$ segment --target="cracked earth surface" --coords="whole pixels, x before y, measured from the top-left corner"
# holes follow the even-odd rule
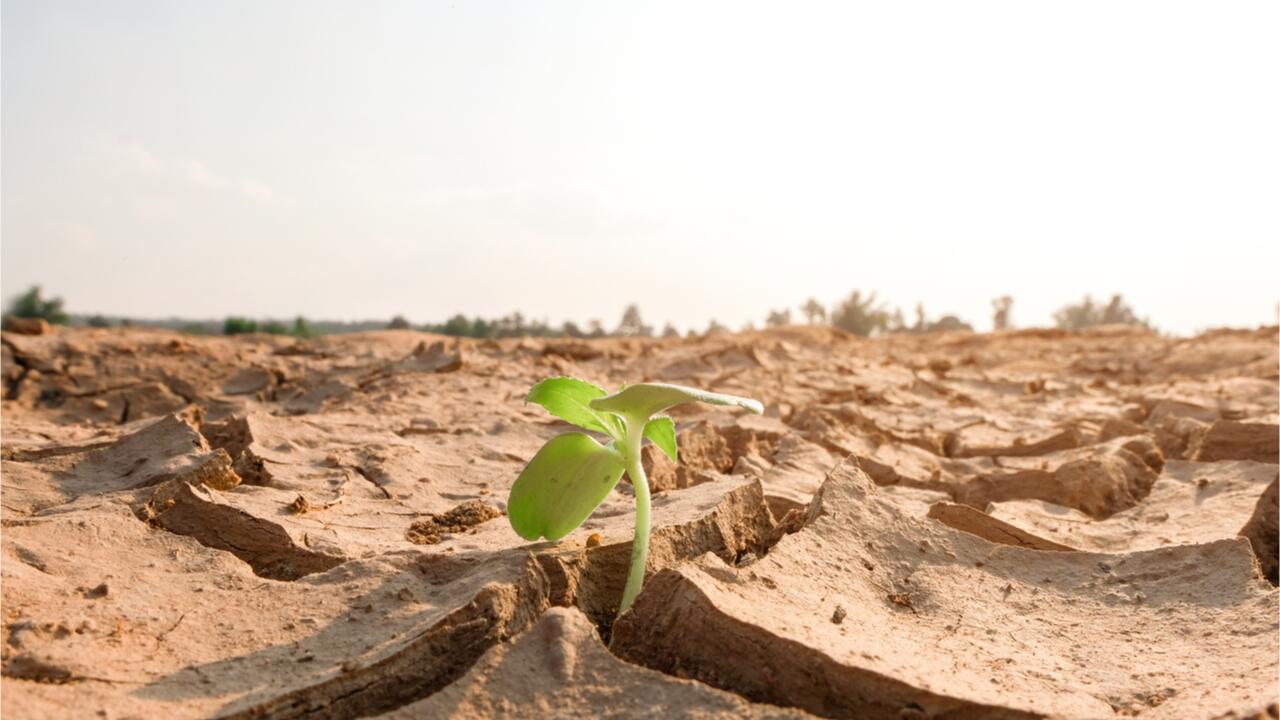
[[[3,337],[3,717],[395,717],[1145,717],[1160,718],[1277,717],[1279,612],[1277,604],[1277,329],[1169,338],[1130,328],[857,338],[829,328],[798,327],[690,340],[451,340],[402,330],[297,341],[278,337],[199,338],[142,330],[67,329]],[[633,501],[626,481],[581,528],[559,542],[524,543],[503,517],[508,490],[525,461],[565,425],[522,400],[532,383],[552,375],[576,376],[607,387],[649,379],[760,398],[763,417],[703,406],[677,407],[681,465],[648,447],[644,457],[655,493],[648,583],[631,611],[614,623],[629,556]]]

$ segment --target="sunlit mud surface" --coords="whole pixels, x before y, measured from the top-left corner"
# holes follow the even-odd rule
[[[303,341],[278,337],[200,338],[153,331],[79,329],[3,337],[3,713],[5,718],[392,717],[1037,717],[1277,717],[1277,330],[1223,331],[1177,340],[1129,328],[858,338],[827,328],[800,327],[691,340],[458,341],[401,330]],[[761,399],[762,417],[703,405],[676,408],[682,464],[645,450],[656,499],[648,582],[632,611],[615,623],[631,543],[632,493],[625,481],[582,527],[558,543],[524,543],[503,517],[508,490],[526,460],[566,426],[522,399],[533,382],[555,374],[579,377],[609,388],[642,380],[681,383]]]

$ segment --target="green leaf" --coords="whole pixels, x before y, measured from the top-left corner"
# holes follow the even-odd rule
[[[697,401],[713,404],[739,406],[757,414],[763,413],[763,406],[757,400],[730,395],[710,392],[682,386],[662,383],[642,383],[629,386],[614,394],[589,400],[591,408],[623,416],[648,418],[671,407],[688,402]]]
[[[525,540],[535,540],[543,536],[549,540],[558,540],[579,526],[595,509],[616,485],[625,469],[620,454],[611,447],[603,446],[590,436],[577,432],[561,435],[547,442],[523,470],[513,486],[509,497],[507,512],[512,528]]]
[[[674,422],[668,417],[657,417],[648,421],[644,428],[644,437],[648,439],[674,462],[678,462],[677,453],[677,446]]]
[[[606,434],[616,439],[622,438],[623,433],[621,424],[616,417],[596,410],[589,405],[591,400],[607,395],[605,390],[588,382],[569,377],[557,377],[543,380],[533,386],[526,398],[526,402],[533,402],[543,406],[548,412],[581,428]]]

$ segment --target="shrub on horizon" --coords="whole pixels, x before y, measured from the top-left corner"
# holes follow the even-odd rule
[[[246,318],[237,316],[232,316],[225,319],[223,325],[222,333],[227,336],[254,333],[258,331],[258,324],[256,320]]]
[[[69,322],[69,317],[64,308],[64,301],[61,297],[43,299],[40,285],[35,285],[11,301],[6,311],[5,315],[21,318],[40,318],[51,324],[59,324],[64,325]]]
[[[877,304],[874,291],[863,298],[861,291],[853,291],[849,297],[833,309],[830,316],[832,325],[861,336],[868,336],[877,331],[882,331],[887,328],[890,315],[885,309]]]

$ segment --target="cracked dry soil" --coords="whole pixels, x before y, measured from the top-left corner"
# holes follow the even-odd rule
[[[1129,328],[856,338],[829,328],[799,327],[691,340],[455,341],[402,330],[299,341],[281,337],[195,338],[143,330],[64,329],[3,337],[3,717],[8,718],[396,717],[1277,718],[1279,633],[1277,597],[1277,328],[1217,332],[1176,340]],[[564,426],[522,400],[534,381],[563,373],[611,387],[639,380],[668,381],[756,397],[767,405],[764,417],[693,405],[676,409],[682,464],[645,452],[655,494],[649,579],[632,612],[614,624],[629,555],[633,500],[625,482],[579,530],[557,543],[523,543],[502,517],[508,490],[526,459]]]

